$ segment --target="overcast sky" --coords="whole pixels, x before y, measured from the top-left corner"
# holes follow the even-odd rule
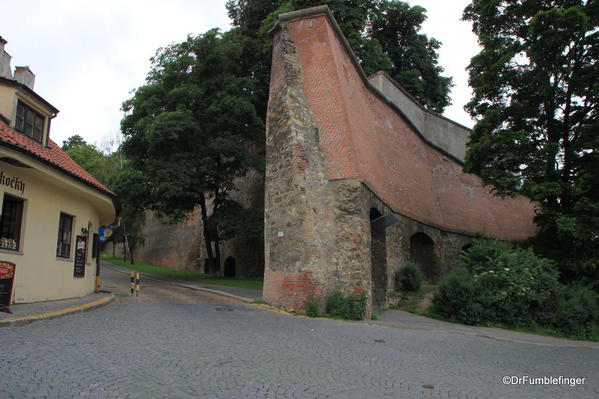
[[[143,84],[150,66],[149,60],[159,47],[184,40],[190,33],[196,35],[214,27],[227,31],[230,26],[223,0],[114,0],[92,1],[70,0],[15,0],[3,3],[0,35],[9,43],[4,47],[12,57],[12,67],[28,65],[36,76],[35,91],[61,111],[52,124],[51,138],[58,143],[75,134],[81,135],[90,143],[100,144],[107,139],[119,135],[119,126],[122,115],[120,108],[122,102],[130,97],[130,92]],[[428,19],[423,28],[424,33],[441,41],[440,62],[445,69],[445,76],[452,76],[455,84],[451,94],[453,106],[447,108],[444,115],[469,127],[474,124],[462,108],[470,97],[465,68],[471,58],[479,50],[469,23],[460,21],[462,11],[469,0],[408,0],[411,5],[421,5],[427,9]]]

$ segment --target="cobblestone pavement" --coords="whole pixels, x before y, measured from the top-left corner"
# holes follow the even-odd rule
[[[458,334],[400,330],[347,322],[301,318],[270,312],[254,306],[237,303],[231,299],[176,287],[144,286],[140,298],[127,298],[126,282],[106,282],[117,294],[117,301],[101,309],[60,319],[47,320],[19,327],[0,329],[0,398],[220,398],[224,399],[251,398],[343,399],[414,398],[599,398],[599,352],[595,350],[564,348],[513,343]],[[534,377],[557,376],[586,378],[585,384],[574,387],[563,385],[502,385],[504,375]]]

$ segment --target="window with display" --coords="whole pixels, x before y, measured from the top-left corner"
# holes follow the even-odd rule
[[[6,194],[4,194],[2,208],[2,212],[0,220],[0,249],[19,251],[19,249],[23,204],[23,200]]]
[[[72,228],[73,220],[73,216],[63,213],[60,214],[56,257],[69,258],[70,254],[71,246]]]

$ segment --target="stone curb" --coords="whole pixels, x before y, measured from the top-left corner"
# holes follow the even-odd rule
[[[93,310],[105,306],[114,300],[114,296],[111,295],[97,300],[80,305],[70,307],[50,312],[33,315],[19,316],[0,320],[0,327],[13,327],[25,325],[35,321],[63,317],[71,314]]]
[[[589,341],[583,341],[569,340],[566,338],[547,336],[548,338],[552,338],[571,341],[571,342],[558,343],[542,342],[508,337],[504,337],[487,332],[466,331],[455,329],[422,329],[399,326],[395,325],[392,323],[382,323],[370,320],[362,320],[359,324],[378,327],[405,331],[416,332],[438,333],[445,334],[458,334],[501,341],[540,346],[579,349],[584,349],[599,350],[599,346],[593,344],[596,343]]]
[[[150,276],[142,272],[139,272],[141,276],[148,280],[155,281],[171,285],[194,290],[207,292],[239,300],[243,302],[250,303],[256,302],[255,300],[250,298],[245,297],[222,291],[209,288],[198,287],[190,284],[182,283],[166,280],[161,279],[153,276]],[[130,274],[130,271],[121,270],[119,266],[110,264],[106,262],[102,266],[108,266],[112,270],[124,274]]]

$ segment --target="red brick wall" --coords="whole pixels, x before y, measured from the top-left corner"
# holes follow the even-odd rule
[[[266,267],[264,276],[265,282],[263,294],[264,301],[268,303],[272,303],[289,311],[300,312],[305,311],[305,305],[308,299],[313,296],[318,296],[321,294],[317,290],[317,285],[313,280],[311,272],[297,273],[291,273],[285,270],[279,270],[273,271],[268,267]]]
[[[448,231],[463,232],[515,240],[527,238],[536,232],[533,222],[534,208],[528,199],[521,197],[503,200],[493,195],[489,189],[483,187],[479,178],[463,172],[461,165],[443,155],[421,139],[397,112],[379,98],[365,84],[324,14],[289,21],[291,37],[298,50],[304,79],[304,91],[320,128],[320,143],[328,158],[328,179],[358,178],[367,185],[396,212]]]

